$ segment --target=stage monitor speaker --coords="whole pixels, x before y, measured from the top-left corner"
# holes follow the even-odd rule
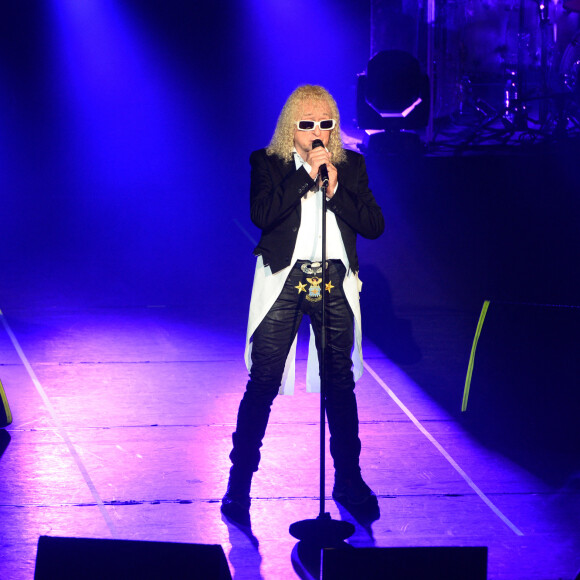
[[[231,576],[223,548],[219,545],[211,545],[124,540],[74,538],[41,536],[39,540],[36,561],[35,580],[126,580],[132,578],[143,580],[153,579],[192,580],[231,580]]]
[[[443,580],[487,580],[487,547],[399,547],[391,548],[323,549],[322,580]]]

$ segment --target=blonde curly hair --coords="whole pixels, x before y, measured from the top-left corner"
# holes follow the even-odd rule
[[[332,161],[335,165],[346,160],[346,156],[340,134],[340,116],[336,102],[329,92],[323,87],[315,85],[302,85],[295,89],[288,98],[279,116],[275,130],[269,145],[266,149],[267,155],[275,155],[287,161],[292,161],[293,157],[295,122],[299,120],[304,111],[304,106],[308,103],[323,103],[329,105],[333,120],[337,121],[335,127],[331,132],[327,149],[332,153]]]

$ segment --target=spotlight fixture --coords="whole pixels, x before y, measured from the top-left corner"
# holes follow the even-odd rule
[[[429,80],[427,75],[422,72],[420,64],[414,56],[402,50],[386,50],[377,53],[369,60],[366,73],[359,74],[357,85],[357,121],[359,128],[370,130],[414,130],[426,127],[429,119]]]

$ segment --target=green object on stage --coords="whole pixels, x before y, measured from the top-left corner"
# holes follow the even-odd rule
[[[468,367],[464,389],[461,412],[466,412],[471,383],[476,349],[486,315],[488,309],[490,304],[490,300],[486,300],[483,304],[472,346]]]
[[[12,416],[6,395],[3,386],[0,380],[0,398],[1,402],[0,407],[0,428],[6,427],[12,423]]]

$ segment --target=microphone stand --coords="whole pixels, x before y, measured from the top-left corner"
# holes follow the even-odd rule
[[[320,377],[321,381],[320,396],[320,507],[319,514],[316,519],[309,519],[296,522],[290,525],[289,531],[292,536],[305,543],[321,549],[327,547],[337,547],[347,538],[354,534],[356,528],[349,522],[332,519],[329,513],[325,511],[325,459],[326,389],[326,289],[327,280],[326,245],[327,184],[323,181],[321,186],[322,196],[322,281],[321,285],[322,293],[321,306],[322,310],[320,352]]]

